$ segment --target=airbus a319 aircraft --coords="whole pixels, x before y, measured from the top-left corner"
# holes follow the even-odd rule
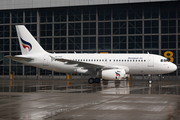
[[[49,70],[63,73],[82,74],[89,74],[94,77],[87,79],[90,84],[94,83],[99,83],[100,79],[111,80],[122,80],[126,79],[129,75],[130,74],[163,74],[170,73],[176,70],[177,66],[174,64],[170,62],[164,57],[159,55],[149,54],[96,54],[98,53],[91,54],[81,53],[75,54],[77,53],[71,54],[63,54],[49,53],[44,50],[26,28],[24,25],[16,25],[16,29],[17,33],[22,54],[23,55],[8,56],[4,56],[18,62],[28,65],[40,68]]]

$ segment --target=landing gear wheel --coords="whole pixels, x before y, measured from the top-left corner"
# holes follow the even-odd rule
[[[100,83],[100,79],[99,78],[95,78],[94,82],[96,83]]]
[[[89,78],[88,81],[89,84],[93,84],[94,82],[94,78]]]

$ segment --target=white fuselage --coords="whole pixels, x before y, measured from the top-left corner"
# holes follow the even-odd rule
[[[67,54],[54,54],[48,53],[40,54],[36,53],[38,54],[31,54],[25,55],[32,58],[35,59],[29,62],[22,61],[18,61],[20,62],[29,65],[30,65],[44,69],[65,73],[73,73],[90,74],[94,74],[93,70],[84,69],[81,67],[77,67],[77,64],[66,64],[66,63],[53,60],[51,56],[55,58],[70,59],[68,60],[79,61],[88,63],[92,63],[104,66],[113,66],[117,68],[120,66],[122,68],[123,66],[127,74],[164,74],[172,72],[177,69],[176,65],[170,62],[162,62],[161,60],[167,58],[158,55],[150,54],[95,54]]]

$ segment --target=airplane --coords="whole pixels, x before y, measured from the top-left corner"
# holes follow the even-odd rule
[[[92,77],[88,79],[88,83],[92,84],[93,83],[99,83],[101,79],[108,80],[124,80],[128,78],[130,74],[165,74],[170,73],[176,70],[177,66],[173,63],[169,62],[168,59],[162,56],[148,53],[146,54],[106,54],[92,53],[94,54],[86,53],[70,53],[72,54],[66,53],[62,54],[50,53],[46,52],[35,39],[27,29],[24,25],[16,25],[16,29],[19,42],[22,54],[22,55],[9,56],[11,55],[5,56],[5,57],[24,64],[40,68],[49,70],[63,73],[80,74],[88,74],[96,77]]]

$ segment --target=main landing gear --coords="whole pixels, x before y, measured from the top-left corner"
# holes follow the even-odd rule
[[[88,81],[89,84],[98,83],[100,83],[100,78],[89,78]]]

